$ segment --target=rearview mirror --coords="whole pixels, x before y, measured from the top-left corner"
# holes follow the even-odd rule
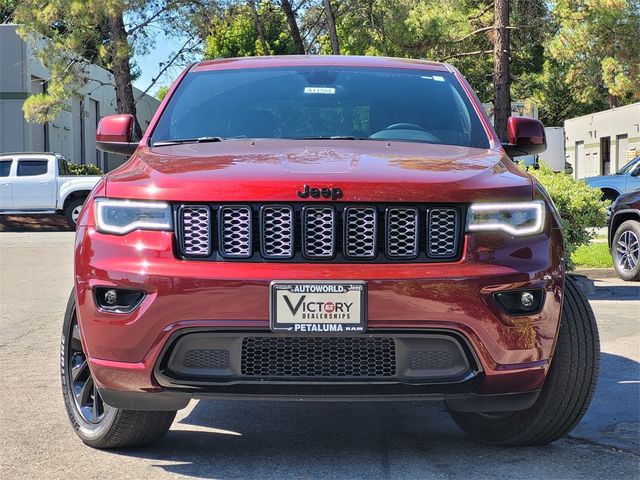
[[[511,158],[519,156],[538,154],[546,150],[546,137],[543,124],[539,120],[531,118],[514,116],[508,119],[507,127],[509,143],[502,145],[506,152]]]
[[[99,150],[111,153],[126,155],[131,155],[137,148],[139,142],[133,142],[134,118],[131,114],[120,114],[107,116],[101,119],[98,125],[96,133],[96,146]]]

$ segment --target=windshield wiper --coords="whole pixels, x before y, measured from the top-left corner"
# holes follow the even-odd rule
[[[167,146],[174,145],[192,143],[204,143],[221,142],[225,139],[223,137],[215,136],[205,136],[203,137],[184,139],[166,140],[162,141],[154,142],[152,146],[155,147]]]
[[[359,140],[366,140],[367,138],[352,136],[308,136],[306,137],[301,137],[295,138],[293,139],[304,140]]]

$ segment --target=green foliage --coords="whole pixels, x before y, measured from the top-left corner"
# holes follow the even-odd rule
[[[70,175],[103,175],[102,169],[93,164],[75,164],[67,161],[67,166]]]
[[[40,123],[53,120],[60,112],[65,101],[75,95],[86,80],[85,66],[91,61],[100,64],[103,55],[99,53],[105,50],[102,46],[108,34],[104,28],[106,24],[106,7],[114,1],[96,2],[81,2],[70,0],[53,0],[43,3],[36,0],[20,0],[15,13],[15,20],[21,24],[18,33],[32,45],[36,46],[35,52],[39,61],[49,70],[51,75],[47,82],[46,94],[32,95],[25,102],[23,108],[26,119],[31,122]],[[42,36],[47,38],[47,42],[42,42]]]
[[[269,50],[265,52],[259,38],[250,7],[244,2],[232,5],[225,9],[221,15],[214,18],[210,26],[210,33],[206,40],[205,55],[207,59],[265,55],[285,55],[295,53],[295,47],[289,33],[285,17],[281,9],[270,2],[259,2],[258,11],[258,16]]]
[[[488,0],[371,0],[348,0],[340,4],[345,6],[338,11],[345,12],[337,17],[337,27],[342,49],[347,54],[394,56],[412,58],[423,58],[451,63],[461,70],[472,85],[483,102],[490,102],[493,96],[492,73],[493,64],[492,51],[493,2]],[[544,0],[513,0],[512,5],[512,23],[527,27],[511,29],[511,69],[515,98],[521,99],[529,98],[538,84],[535,80],[542,70],[544,62],[544,43],[546,36],[549,13]],[[328,51],[325,37],[320,36],[321,51]]]
[[[111,71],[116,85],[125,87],[117,89],[116,105],[120,113],[136,113],[130,80],[134,81],[142,74],[133,57],[137,53],[147,53],[153,46],[156,32],[162,27],[164,36],[193,34],[196,24],[195,17],[202,18],[201,12],[208,9],[212,0],[119,0],[23,0],[18,1],[0,0],[0,14],[12,13],[14,22],[21,24],[18,33],[33,49],[40,63],[49,70],[46,93],[29,97],[23,107],[25,118],[31,122],[40,123],[53,120],[60,112],[65,102],[80,91],[91,80],[88,65],[95,64]],[[184,56],[167,52],[170,58],[184,60]],[[185,25],[185,20],[193,24],[193,28]]]
[[[12,23],[13,16],[17,7],[17,0],[0,0],[0,23]]]
[[[534,91],[532,97],[539,108],[539,118],[546,126],[561,126],[565,119],[572,118],[607,109],[608,105],[608,96],[606,90],[603,86],[599,87],[596,94],[586,103],[572,100],[572,85],[565,82],[568,66],[551,58],[545,60],[542,74],[538,78],[539,86]]]
[[[576,249],[582,245],[587,245],[593,237],[588,228],[593,227],[604,227],[606,223],[606,205],[601,199],[601,190],[590,187],[585,183],[570,176],[562,173],[556,173],[548,166],[541,164],[539,170],[528,170],[542,185],[551,197],[562,219],[563,236],[565,243],[565,255],[567,259],[568,268],[573,269],[572,255]]]
[[[563,80],[573,101],[580,104],[590,104],[598,101],[608,94],[609,106],[615,106],[640,101],[640,2],[636,0],[555,0],[553,13],[558,23],[558,30],[552,38],[549,45],[549,56],[559,64],[563,72]]]
[[[165,35],[183,37],[195,36],[203,42],[205,59],[255,55],[284,55],[296,52],[280,0],[256,0],[258,22],[264,34],[266,49],[258,36],[258,26],[249,3],[245,0],[66,0],[0,0],[0,15],[15,15],[15,21],[21,23],[21,35],[35,43],[42,34],[50,39],[50,46],[36,49],[40,61],[52,72],[45,96],[32,96],[25,104],[25,115],[32,121],[49,120],[59,113],[62,103],[76,92],[85,81],[87,61],[110,69],[113,54],[130,59],[133,55],[148,52],[154,45],[154,31],[162,26]],[[565,119],[640,100],[640,0],[510,0],[510,45],[511,95],[514,100],[534,101],[538,107],[541,121],[549,125],[561,125]],[[355,55],[378,55],[428,59],[452,63],[465,75],[484,103],[493,99],[492,75],[493,63],[494,8],[491,0],[333,0],[333,7],[341,53]],[[294,0],[291,4],[307,53],[331,53],[323,0]],[[127,39],[115,48],[110,44],[109,19],[113,12],[124,12]],[[139,71],[130,60],[134,78]]]
[[[612,257],[608,247],[607,241],[592,242],[587,245],[580,245],[573,253],[571,257],[572,262],[575,268],[610,268],[613,266]]]
[[[162,101],[166,96],[169,90],[169,87],[165,86],[160,86],[162,87],[159,87],[155,95],[158,100]]]

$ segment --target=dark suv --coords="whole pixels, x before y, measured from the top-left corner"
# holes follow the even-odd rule
[[[536,120],[516,117],[509,119],[509,144],[501,144],[467,81],[451,65],[402,59],[307,56],[233,59],[204,62],[189,67],[174,84],[140,142],[132,141],[133,119],[127,115],[108,116],[100,121],[96,140],[102,150],[133,155],[127,163],[104,178],[89,197],[79,218],[75,251],[75,284],[64,322],[61,369],[64,398],[72,424],[85,443],[100,448],[132,446],[154,442],[168,430],[176,412],[193,399],[374,400],[443,400],[456,423],[479,440],[502,445],[528,445],[552,442],[575,427],[589,405],[598,371],[598,333],[589,304],[566,273],[560,218],[543,188],[510,160],[509,155],[537,154],[545,149],[544,127]]]
[[[640,280],[640,190],[617,197],[610,209],[608,235],[609,245],[615,270],[621,279],[629,281]]]

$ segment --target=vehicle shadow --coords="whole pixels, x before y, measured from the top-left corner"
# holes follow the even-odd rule
[[[73,231],[68,225],[63,215],[43,214],[35,215],[0,215],[0,232],[34,232],[45,231],[49,232],[54,231]]]
[[[640,300],[640,282],[626,282],[625,285],[612,285],[602,281],[596,281],[594,288],[594,292],[588,295],[589,300],[613,300],[617,301]]]
[[[251,402],[199,401],[187,415],[176,423],[163,442],[154,447],[117,453],[157,461],[156,466],[167,472],[199,478],[400,478],[455,477],[502,478],[560,478],[586,478],[609,477],[611,465],[615,464],[617,478],[633,478],[638,469],[637,453],[640,446],[640,364],[627,358],[603,353],[601,357],[601,377],[591,408],[582,422],[570,436],[551,445],[524,449],[494,447],[476,443],[460,431],[450,419],[442,403],[398,402],[361,403],[357,402]]]

